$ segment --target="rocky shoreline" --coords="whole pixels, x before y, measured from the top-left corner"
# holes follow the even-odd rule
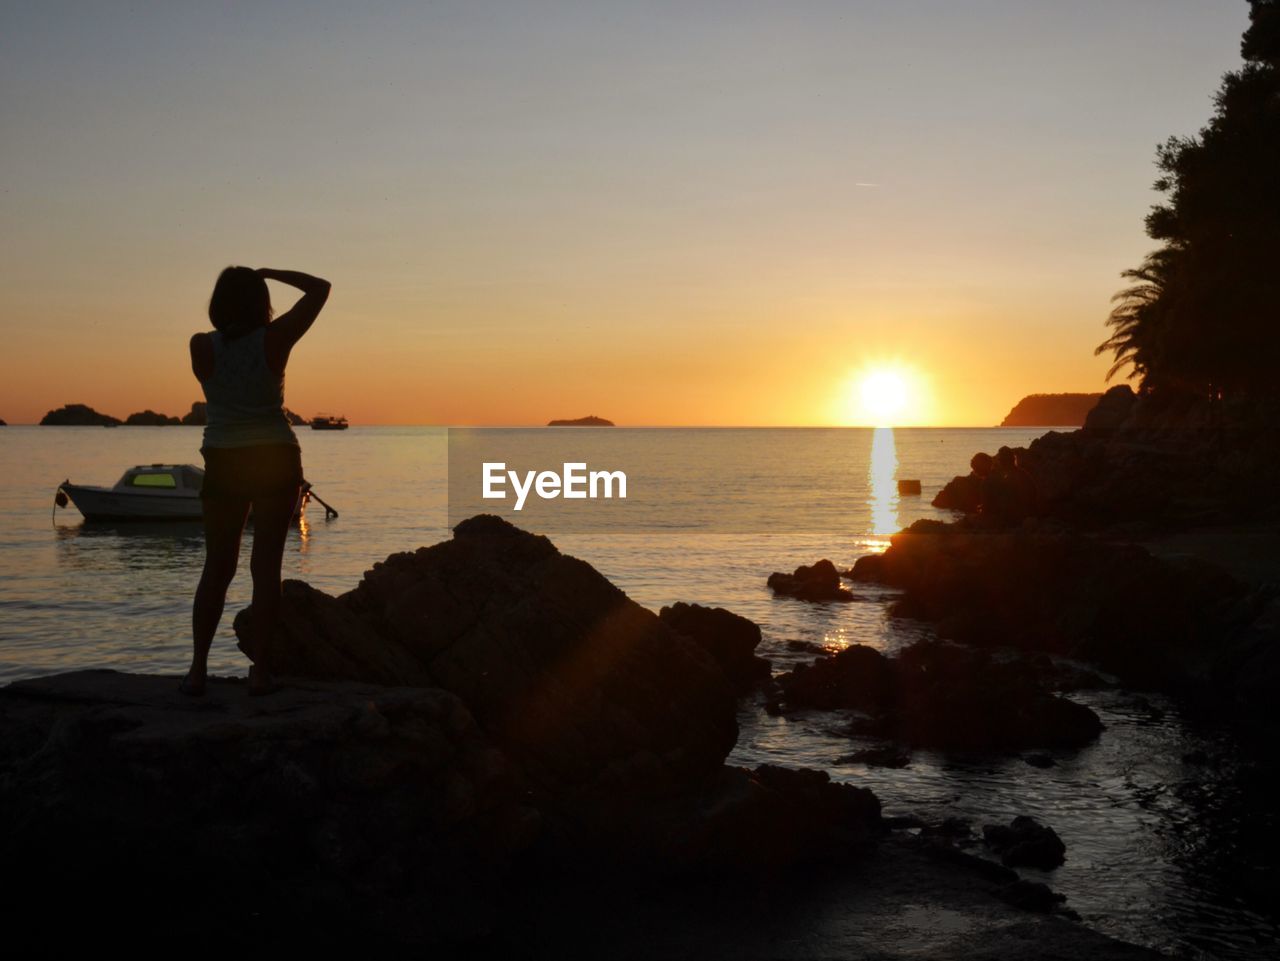
[[[271,698],[247,698],[240,680],[214,678],[201,700],[178,694],[174,678],[86,670],[13,683],[0,690],[0,810],[7,826],[3,855],[23,880],[20,907],[52,890],[106,916],[140,902],[173,933],[205,916],[212,902],[233,923],[222,938],[505,949],[533,945],[533,957],[592,952],[609,943],[609,957],[667,957],[673,944],[703,943],[709,956],[806,957],[879,956],[1030,957],[1051,946],[1054,956],[1149,957],[1079,925],[1050,890],[983,856],[970,830],[883,817],[875,794],[815,770],[725,765],[736,738],[736,697],[765,681],[755,625],[729,612],[679,604],[656,615],[638,606],[585,563],[494,517],[460,523],[451,541],[387,558],[341,598],[287,582],[278,669],[289,685]],[[916,681],[885,665],[900,707]],[[778,680],[790,698],[802,699],[800,681]],[[920,651],[916,667],[945,655]],[[898,725],[913,712],[886,711]]]

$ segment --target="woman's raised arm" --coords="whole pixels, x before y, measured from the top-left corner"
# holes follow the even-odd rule
[[[291,309],[268,325],[265,344],[268,365],[279,374],[283,372],[293,345],[309,330],[327,300],[331,287],[328,281],[302,272],[259,267],[258,274],[267,280],[274,280],[287,284],[303,291],[303,295]]]

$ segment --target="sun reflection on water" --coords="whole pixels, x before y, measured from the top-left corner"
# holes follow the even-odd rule
[[[900,529],[899,512],[899,497],[896,485],[898,461],[893,427],[876,427],[873,432],[870,460],[868,469],[869,493],[868,502],[871,514],[871,531],[877,535],[887,535],[895,533]]]

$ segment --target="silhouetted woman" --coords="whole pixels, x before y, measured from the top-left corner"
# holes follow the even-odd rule
[[[236,266],[225,268],[215,284],[208,311],[214,330],[193,335],[190,342],[191,368],[202,386],[208,407],[202,447],[206,471],[201,492],[207,556],[193,604],[193,662],[179,689],[195,697],[205,692],[208,653],[224,607],[226,591],[236,571],[243,528],[252,508],[253,542],[250,565],[253,585],[250,637],[245,646],[252,662],[247,685],[250,694],[268,694],[276,688],[270,673],[270,640],[279,614],[283,547],[303,482],[299,443],[284,411],[284,373],[291,349],[311,326],[328,298],[330,283],[300,272]],[[267,279],[296,287],[304,293],[291,310],[274,320]]]

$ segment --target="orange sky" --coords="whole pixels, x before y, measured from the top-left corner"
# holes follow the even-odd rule
[[[56,4],[22,7],[0,41],[0,217],[0,419],[28,424],[62,403],[80,402],[121,417],[145,407],[180,415],[201,395],[185,358],[218,270],[230,263],[307,270],[333,281],[331,302],[291,359],[286,403],[301,414],[344,413],[353,423],[524,424],[594,413],[624,424],[859,424],[847,397],[857,373],[888,363],[916,372],[901,424],[994,425],[1025,393],[1100,390],[1108,361],[1093,356],[1120,273],[1150,249],[1141,221],[1152,201],[1153,145],[1203,124],[1220,74],[1235,65],[1246,4],[1164,0],[1156,33],[1143,11],[1094,2],[1061,8],[990,1],[973,5],[703,5],[674,19],[649,6],[550,4],[535,21],[480,8],[385,5],[307,15],[221,16],[199,8],[59,17]],[[273,284],[277,311],[287,307],[293,292]]]

